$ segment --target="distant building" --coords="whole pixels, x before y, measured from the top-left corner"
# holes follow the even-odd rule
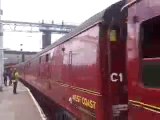
[[[11,65],[26,61],[27,60],[33,57],[37,52],[22,51],[15,51],[9,50],[5,50],[4,53],[4,65],[6,66],[7,65]]]

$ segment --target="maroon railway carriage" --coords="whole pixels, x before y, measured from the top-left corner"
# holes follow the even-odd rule
[[[74,30],[72,32],[61,38],[56,42],[45,49],[30,60],[17,66],[21,74],[22,79],[33,87],[42,94],[44,95],[57,104],[61,106],[61,112],[56,113],[55,119],[59,120],[63,119],[60,117],[65,114],[69,119],[94,120],[92,119],[103,120],[110,120],[114,119],[121,120],[127,120],[128,118],[127,114],[128,98],[128,94],[126,76],[126,54],[125,50],[126,46],[127,26],[126,18],[127,16],[127,10],[121,11],[121,8],[125,5],[125,1],[120,1],[101,12],[92,17]]]
[[[92,119],[103,120],[148,120],[159,120],[160,118],[160,75],[160,16],[160,0],[129,0],[125,3],[120,1],[94,16],[85,22],[71,33],[63,37],[58,41],[41,52],[34,58],[24,63],[17,65],[17,67],[21,73],[22,79],[33,87],[42,94],[46,96],[57,104],[61,106],[61,111],[57,113],[55,119],[60,120],[64,114],[70,119],[76,118],[77,119],[88,120]]]
[[[160,0],[137,0],[137,2],[129,7],[128,12],[128,30],[127,51],[127,74],[129,93],[129,120],[160,120]]]

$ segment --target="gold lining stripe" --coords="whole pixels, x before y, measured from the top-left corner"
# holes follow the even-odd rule
[[[147,104],[146,104],[142,102],[131,100],[128,101],[132,102],[137,103],[142,105],[145,106],[149,107],[160,110],[160,107]]]
[[[59,81],[53,81],[53,82],[58,84],[63,87],[67,87],[75,90],[87,93],[92,95],[99,96],[103,96],[98,92],[97,92],[87,89],[74,86],[73,86],[66,84],[63,83]]]
[[[76,89],[79,89],[90,92],[97,94],[101,94],[98,92],[97,92],[90,90],[78,87],[69,85],[67,84],[62,83],[58,81],[56,81],[56,83],[60,83],[59,84],[64,86],[69,87]]]
[[[141,105],[138,105],[133,103],[131,104],[137,107],[141,107]]]
[[[138,104],[142,104],[143,103],[139,101],[129,100],[129,102],[138,103]]]
[[[160,111],[157,111],[150,108],[144,107],[143,108],[145,109],[153,112],[160,113]]]
[[[154,108],[160,110],[160,107],[155,106],[143,103],[143,105],[149,107]]]
[[[157,111],[160,110],[160,107],[155,106],[147,104],[144,103],[139,101],[130,100],[128,101],[132,103],[131,104],[135,106],[144,108],[145,109],[156,113],[160,113],[160,111]],[[157,110],[155,110],[156,108]]]

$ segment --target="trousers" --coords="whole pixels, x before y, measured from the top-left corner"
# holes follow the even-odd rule
[[[16,91],[18,82],[16,81],[14,81],[13,84],[13,93],[16,94],[18,92]]]
[[[7,86],[7,78],[4,78],[4,85]]]

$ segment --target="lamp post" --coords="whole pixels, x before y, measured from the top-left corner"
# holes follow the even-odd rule
[[[3,35],[2,24],[0,21],[0,91],[2,91],[3,75],[3,71],[4,67],[3,56],[4,56],[3,53]],[[3,13],[1,7],[1,0],[0,1],[0,19],[1,21],[1,17]]]
[[[20,48],[21,46],[20,51],[23,51],[23,47],[22,49],[23,45],[24,44],[20,44]]]
[[[21,54],[21,62],[24,62],[25,61],[25,57],[23,51],[23,44],[20,44],[21,50],[20,48]]]

